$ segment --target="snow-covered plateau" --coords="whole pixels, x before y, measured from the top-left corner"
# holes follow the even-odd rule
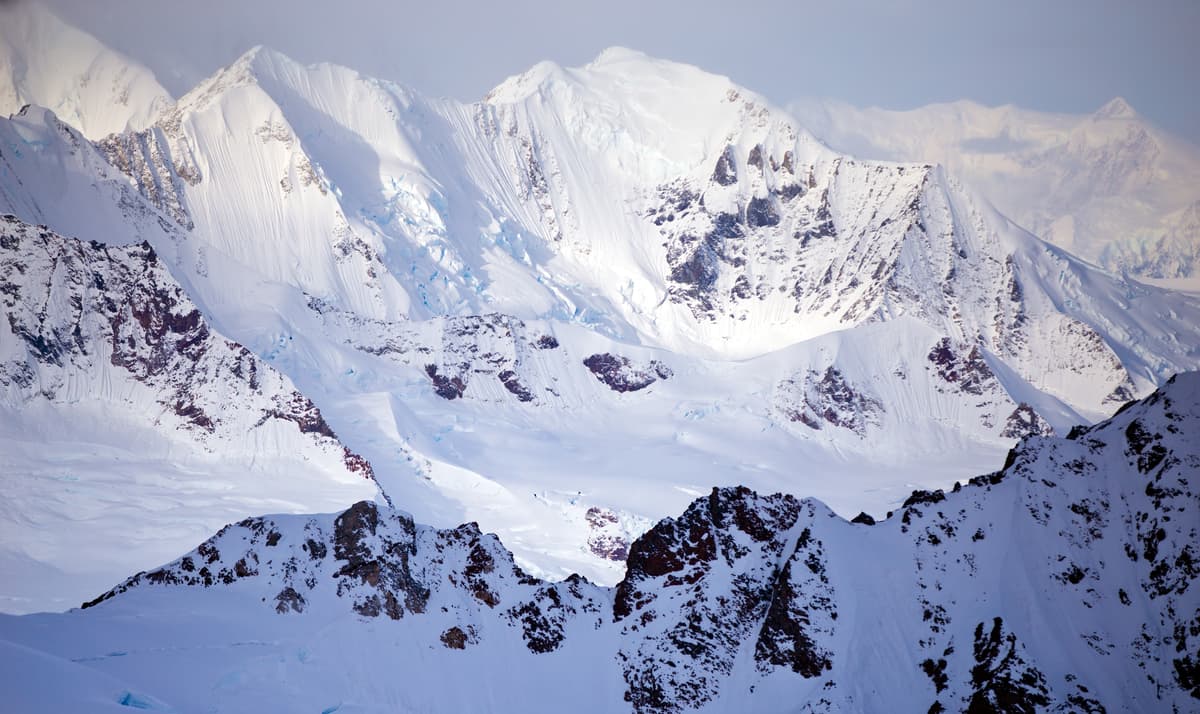
[[[958,163],[861,150],[833,112],[805,122],[722,76],[615,47],[578,69],[542,62],[471,103],[431,97],[330,63],[307,66],[258,46],[175,100],[138,64],[28,3],[0,7],[0,604],[0,622],[0,696],[19,711],[99,711],[129,707],[181,711],[962,711],[1192,711],[1200,690],[1196,577],[1200,295],[1132,276],[1132,263],[1105,263],[1103,223],[1079,218],[1069,241],[1018,207],[1010,221],[1001,191]],[[1126,166],[1104,142],[1139,122],[1119,105],[1072,129],[1070,184],[1084,198],[1045,205],[1089,217],[1087,193],[1124,196]],[[1192,240],[1185,208],[1155,182],[1189,188],[1183,153],[1165,152],[1131,200],[1165,221],[1181,209],[1180,246]],[[1012,112],[1003,131],[1059,136]],[[861,130],[877,149],[886,131],[865,119]]]

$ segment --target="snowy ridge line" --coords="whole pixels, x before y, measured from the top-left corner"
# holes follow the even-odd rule
[[[428,646],[462,652],[464,662],[491,663],[501,650],[520,660],[518,681],[556,671],[587,681],[586,661],[616,662],[615,673],[597,664],[596,698],[579,701],[513,695],[539,712],[572,703],[581,711],[776,711],[781,700],[809,711],[876,710],[886,705],[907,711],[1054,711],[1187,710],[1200,698],[1200,591],[1195,586],[1200,569],[1200,497],[1193,485],[1200,468],[1200,373],[1183,373],[1102,423],[1075,429],[1066,438],[1030,436],[1013,449],[1003,469],[944,491],[918,491],[884,521],[840,518],[818,501],[777,494],[764,497],[744,488],[715,488],[675,519],[664,519],[631,545],[625,578],[614,588],[596,587],[576,575],[554,584],[525,575],[495,536],[481,534],[476,524],[441,530],[415,524],[408,515],[364,501],[337,515],[255,517],[227,527],[191,553],[159,569],[141,573],[54,622],[103,627],[106,612],[154,611],[198,590],[208,596],[186,602],[237,605],[247,617],[271,609],[302,630],[332,621],[355,628],[340,615],[348,609],[366,623],[383,618],[419,640],[392,652],[409,667],[443,666],[412,658]],[[478,682],[478,705],[505,692],[510,682],[493,674]],[[20,622],[0,620],[0,634],[10,638]]]
[[[207,277],[206,253],[220,252],[260,275],[367,319],[389,319],[503,312],[522,318],[579,319],[612,336],[692,354],[735,359],[764,354],[821,334],[910,315],[957,339],[982,342],[1026,379],[1084,412],[1100,414],[1116,389],[1144,392],[1174,371],[1196,366],[1146,323],[1172,313],[1138,294],[1132,320],[1111,308],[1134,290],[1051,252],[930,165],[863,161],[836,155],[762,98],[715,75],[625,50],[608,52],[587,67],[569,70],[546,64],[507,81],[484,102],[473,104],[426,100],[410,90],[329,64],[304,66],[260,46],[197,87],[148,131],[104,140],[103,152],[147,199],[189,230],[192,246],[172,245],[182,282],[222,319],[230,309],[221,280]],[[1049,364],[1032,353],[1048,340],[1087,364]],[[1072,385],[1067,365],[1107,388]],[[687,90],[694,110],[684,114],[668,100]]]
[[[92,143],[48,112],[32,108],[0,123],[0,159],[11,171],[0,184],[0,207],[25,221],[100,242],[148,240],[211,325],[290,377],[355,451],[370,460],[387,494],[441,527],[475,519],[500,534],[529,569],[557,576],[576,571],[610,584],[621,576],[609,557],[621,544],[593,548],[592,506],[618,513],[625,544],[646,520],[684,507],[701,472],[760,490],[817,494],[844,513],[883,513],[912,488],[975,472],[1020,436],[1100,418],[1177,372],[1199,367],[1200,307],[1195,298],[1113,279],[1018,229],[932,166],[858,161],[831,153],[763,98],[698,69],[619,50],[582,69],[539,67],[521,92],[501,92],[478,104],[443,103],[333,65],[305,66],[260,47],[198,87],[152,127]],[[561,494],[563,446],[587,457]],[[741,463],[746,439],[764,446],[757,464]],[[559,336],[558,350],[538,347],[539,335]]]
[[[795,329],[796,312],[825,332],[863,321],[913,313],[951,334],[982,339],[1031,382],[1067,383],[1057,365],[1051,374],[1021,347],[1047,335],[1072,344],[1067,353],[1096,353],[1086,371],[1106,371],[1111,390],[1145,389],[1171,373],[1152,355],[1138,354],[1140,326],[1091,310],[1071,309],[1085,302],[1070,294],[1052,297],[1054,307],[1030,312],[1023,303],[978,314],[985,297],[1005,289],[1020,295],[1022,267],[1005,260],[1005,270],[996,276],[994,246],[984,245],[984,261],[973,260],[972,240],[995,243],[995,236],[972,236],[975,222],[988,229],[995,221],[967,205],[947,210],[946,203],[963,203],[928,166],[899,167],[832,156],[778,111],[724,79],[627,51],[614,51],[580,71],[545,66],[503,86],[536,86],[540,92],[497,92],[481,106],[461,107],[425,102],[407,90],[329,65],[302,67],[278,53],[258,47],[191,93],[149,137],[135,136],[147,161],[120,148],[121,140],[106,140],[105,153],[133,177],[147,197],[182,221],[189,221],[182,206],[189,202],[216,223],[198,232],[204,243],[238,256],[248,249],[243,235],[294,235],[320,223],[320,240],[305,249],[304,290],[335,296],[363,315],[375,315],[407,304],[418,313],[410,288],[390,260],[387,237],[415,241],[439,251],[438,265],[411,262],[411,273],[436,275],[442,286],[417,283],[422,305],[434,312],[483,311],[470,295],[454,296],[467,286],[485,300],[498,298],[501,285],[478,280],[499,265],[469,265],[449,230],[454,205],[476,203],[469,195],[451,196],[429,187],[471,184],[499,197],[489,221],[514,219],[535,237],[546,238],[534,223],[521,218],[522,205],[547,203],[552,179],[562,173],[553,203],[555,225],[572,212],[570,202],[583,200],[578,187],[569,185],[556,153],[567,151],[601,171],[605,163],[589,153],[590,132],[561,106],[561,98],[579,97],[604,108],[629,101],[607,85],[630,67],[688,81],[719,100],[716,126],[698,125],[710,144],[720,129],[730,133],[705,158],[672,146],[676,175],[667,175],[652,187],[638,174],[607,176],[608,183],[650,219],[632,227],[651,244],[666,236],[665,256],[641,256],[656,263],[625,274],[669,272],[653,292],[694,314],[664,315],[643,326],[646,316],[629,315],[627,294],[614,302],[605,320],[622,313],[632,329],[646,339],[696,349],[730,340],[734,332],[778,332],[771,345],[787,344],[808,334]],[[204,137],[199,115],[217,110],[240,116],[251,109],[271,115],[244,133],[262,140],[236,152],[259,156],[265,164],[236,170],[222,186],[234,186],[237,176],[270,169],[282,159],[284,211],[335,208],[331,224],[313,215],[286,224],[263,224],[245,204],[223,205],[236,191],[207,191],[201,166],[226,157],[205,157],[200,145],[215,147],[215,137]],[[418,173],[390,177],[378,188],[399,200],[379,217],[372,181],[351,166],[323,167],[320,154],[333,132],[359,138],[379,156]],[[467,158],[451,163],[467,174],[449,179],[443,157],[427,156],[417,138],[433,130],[422,122],[433,122]],[[338,93],[348,91],[379,117],[309,116],[310,112],[339,106]],[[489,183],[510,184],[514,168],[506,165],[509,137],[527,153],[515,170],[525,192],[515,202]],[[610,208],[595,206],[583,229],[574,217],[575,232],[606,234],[613,225]],[[1049,388],[1087,412],[1103,411],[1103,402],[1057,385]],[[945,270],[947,296],[922,295],[930,276],[926,263]],[[582,256],[562,249],[559,228],[549,245],[561,272]],[[184,272],[207,272],[202,250],[178,260]],[[809,242],[841,237],[847,246],[868,237],[882,245],[859,245],[833,250]],[[336,285],[326,282],[329,239],[334,234]],[[296,272],[290,258],[270,277],[294,282]],[[270,271],[278,256],[253,254],[246,261]],[[345,271],[365,272],[374,295],[363,303],[361,278]],[[782,239],[790,232],[802,248],[789,258]],[[964,280],[986,274],[987,290],[972,289]],[[291,199],[297,185],[315,189],[302,203]],[[1038,258],[1031,270],[1051,275],[1057,268]],[[443,114],[476,112],[474,125]],[[369,189],[363,196],[347,194],[341,183]],[[460,215],[456,231],[480,230]],[[579,246],[591,253],[593,236],[580,234]],[[209,280],[183,280],[205,294]],[[532,293],[512,300],[528,312]],[[280,200],[269,192],[259,196],[264,207]],[[952,231],[931,231],[931,226],[944,225],[949,215]],[[953,252],[969,260],[942,265]],[[422,108],[411,121],[397,112]],[[527,269],[532,256],[527,249],[519,258]],[[1018,321],[1033,318],[1034,325],[1022,328]],[[663,328],[681,333],[675,337],[660,334]],[[1193,367],[1170,358],[1176,369]],[[1060,325],[1063,311],[1076,312]]]

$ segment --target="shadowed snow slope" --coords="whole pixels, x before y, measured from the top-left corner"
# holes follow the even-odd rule
[[[499,541],[471,524],[440,530],[416,524],[405,514],[363,501],[337,515],[260,517],[230,525],[195,550],[162,568],[138,574],[75,612],[0,618],[5,690],[23,692],[39,684],[13,677],[52,670],[55,683],[159,705],[149,693],[185,711],[339,710],[358,711],[840,711],[1181,711],[1194,709],[1200,694],[1198,556],[1200,374],[1187,372],[1105,422],[1058,437],[1029,436],[1012,451],[1003,470],[976,478],[949,493],[918,491],[884,521],[843,520],[818,501],[727,487],[695,500],[679,518],[662,520],[631,545],[626,575],[615,588],[599,588],[576,576],[553,584],[525,575]],[[55,702],[27,696],[24,712],[54,711]]]

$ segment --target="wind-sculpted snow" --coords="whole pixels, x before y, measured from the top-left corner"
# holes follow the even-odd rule
[[[844,521],[815,500],[722,487],[695,501],[679,518],[662,520],[630,546],[626,577],[613,589],[596,587],[576,576],[551,584],[525,574],[498,540],[470,524],[454,529],[431,529],[385,506],[362,502],[337,515],[259,517],[231,525],[187,555],[161,568],[138,574],[73,613],[0,619],[0,637],[22,646],[79,662],[183,709],[199,703],[187,694],[195,690],[217,711],[252,711],[259,696],[286,708],[301,702],[341,702],[371,712],[402,704],[434,711],[517,707],[524,711],[684,712],[689,711],[1189,711],[1197,703],[1200,521],[1194,481],[1200,470],[1200,374],[1187,372],[1105,422],[1058,437],[1028,436],[1012,451],[1004,468],[944,491],[918,491],[884,521]],[[446,666],[471,679],[471,687],[448,696],[439,683]],[[311,659],[323,663],[317,679],[302,677]],[[332,659],[350,647],[356,657]],[[188,623],[207,622],[202,635]]]

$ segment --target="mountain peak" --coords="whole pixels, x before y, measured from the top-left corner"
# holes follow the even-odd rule
[[[231,75],[250,81],[256,81],[265,75],[274,76],[290,69],[303,67],[300,63],[283,53],[260,44],[250,48],[224,69],[218,71],[217,76]]]
[[[487,102],[509,103],[522,101],[537,92],[562,82],[608,93],[624,94],[633,89],[658,94],[672,91],[692,96],[696,95],[724,97],[731,89],[743,95],[754,94],[735,85],[727,76],[711,73],[693,65],[668,59],[658,58],[630,48],[615,46],[603,50],[594,60],[580,67],[565,68],[551,61],[539,62],[526,71],[508,78],[485,96]],[[762,104],[766,101],[756,97]]]
[[[264,79],[268,80],[303,71],[303,65],[282,53],[262,45],[255,45],[247,50],[231,63],[217,70],[182,97],[178,103],[178,108],[184,110],[197,110],[208,106],[227,91],[241,87],[262,85]]]
[[[1123,97],[1118,96],[1112,99],[1095,112],[1093,116],[1100,119],[1131,119],[1139,117],[1136,111]]]
[[[78,128],[92,140],[130,128],[141,129],[150,124],[173,101],[148,68],[104,45],[94,37],[66,23],[50,10],[38,3],[0,4],[0,117],[12,114],[26,104],[35,104],[51,109],[66,122]]]
[[[581,72],[618,78],[639,82],[662,82],[685,91],[702,87],[719,87],[722,93],[731,88],[744,94],[751,92],[734,84],[729,77],[711,72],[692,64],[650,55],[640,51],[620,46],[613,46],[604,50],[592,61],[580,69]]]
[[[483,101],[489,103],[514,103],[524,100],[555,79],[561,79],[564,75],[564,69],[553,61],[540,61],[525,71],[507,78],[485,95]]]
[[[234,62],[232,66],[245,67],[260,70],[276,67],[301,66],[300,62],[279,51],[258,43],[246,51]]]
[[[255,44],[244,52],[233,62],[233,66],[249,66],[254,64],[258,57],[269,55],[273,51],[261,44]]]
[[[633,61],[636,62],[642,62],[655,59],[640,51],[621,46],[611,46],[601,51],[593,61],[588,64],[588,67],[595,67]]]

